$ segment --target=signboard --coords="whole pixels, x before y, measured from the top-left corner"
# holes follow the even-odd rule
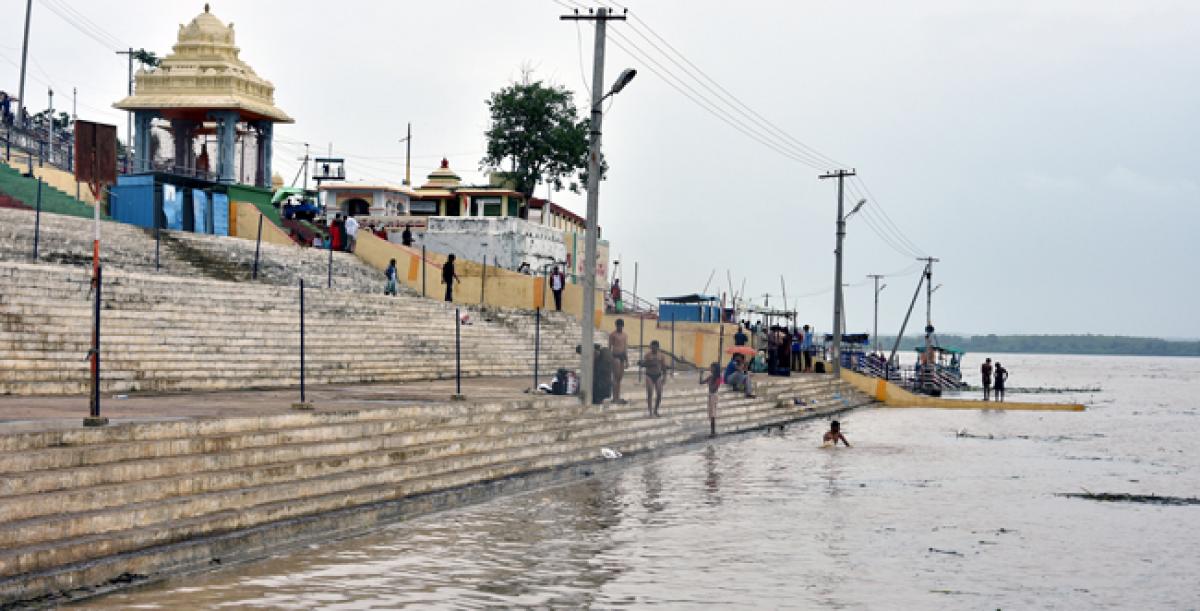
[[[79,120],[75,124],[75,176],[77,181],[92,185],[97,190],[99,185],[112,185],[116,183],[117,167],[117,133],[116,126]]]

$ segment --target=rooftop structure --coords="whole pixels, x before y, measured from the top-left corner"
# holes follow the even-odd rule
[[[233,24],[225,25],[211,13],[206,3],[203,11],[186,25],[179,25],[177,42],[158,67],[137,71],[134,94],[114,104],[116,108],[134,112],[135,126],[133,172],[160,170],[207,179],[211,177],[222,183],[249,183],[270,188],[273,123],[293,123],[293,119],[273,104],[274,85],[257,75],[239,56],[240,50],[236,45]],[[215,171],[210,169],[207,138],[215,134],[216,156]],[[159,150],[163,140],[171,140],[171,155],[165,156]],[[155,138],[155,127],[170,129],[166,138]],[[202,139],[201,152],[196,154],[196,139]],[[246,159],[247,140],[252,148],[250,159]],[[240,157],[237,148],[239,140],[242,146]]]

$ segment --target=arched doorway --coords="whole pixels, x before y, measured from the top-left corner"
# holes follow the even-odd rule
[[[360,216],[369,215],[370,211],[370,204],[365,200],[361,198],[355,198],[346,200],[347,214],[351,216]]]

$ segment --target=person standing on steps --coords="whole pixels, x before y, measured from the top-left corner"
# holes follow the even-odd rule
[[[650,417],[658,417],[665,380],[666,372],[668,368],[664,354],[660,350],[660,343],[656,340],[652,340],[649,346],[650,350],[638,364],[645,369],[646,380],[647,406]]]
[[[1007,370],[997,361],[994,368],[994,383],[993,387],[996,402],[1004,402],[1005,387],[1009,375]]]
[[[801,346],[803,355],[803,371],[811,374],[813,367],[813,359],[815,348],[813,341],[813,332],[808,324],[802,327],[803,335]]]
[[[983,394],[983,400],[988,402],[992,382],[993,370],[993,366],[990,358],[987,358],[981,367],[981,371]]]
[[[447,260],[443,265],[442,270],[442,283],[446,285],[445,294],[445,302],[453,302],[453,283],[456,281],[461,282],[455,271],[455,262],[456,258],[454,254],[449,254]]]
[[[397,276],[396,261],[394,258],[390,260],[388,267],[385,272],[386,279],[387,279],[385,287],[385,295],[397,296]]]
[[[624,330],[624,319],[617,319],[615,323],[616,329],[609,335],[608,342],[612,355],[612,395],[614,404],[623,404],[628,403],[621,398],[621,385],[624,373],[628,365],[628,337]]]
[[[346,236],[346,252],[353,253],[355,248],[356,238],[359,227],[358,221],[352,216],[348,216],[345,221],[344,224]]]
[[[561,311],[562,307],[562,295],[565,285],[565,275],[556,265],[550,275],[550,285],[554,298],[556,311]]]
[[[409,224],[406,224],[404,230],[402,234],[402,244],[407,247],[411,247],[413,244],[413,235]]]
[[[742,325],[743,324],[739,324],[736,334],[734,336],[735,346],[747,346],[749,339]]]
[[[337,214],[332,222],[329,226],[330,240],[330,248],[338,252],[344,248],[344,223],[341,214]]]
[[[718,402],[718,393],[721,383],[721,370],[719,362],[713,362],[710,366],[708,373],[700,378],[700,384],[708,384],[708,390],[707,409],[710,422],[710,437],[715,437],[716,431],[715,424]]]

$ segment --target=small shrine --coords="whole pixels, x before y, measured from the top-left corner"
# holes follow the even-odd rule
[[[131,171],[137,172],[161,172],[228,184],[245,184],[270,189],[273,128],[274,123],[292,123],[293,119],[274,105],[274,85],[257,74],[240,58],[232,23],[225,25],[211,13],[206,3],[203,11],[186,25],[180,25],[176,45],[158,66],[137,71],[134,94],[114,104],[115,108],[134,112],[135,131]]]

